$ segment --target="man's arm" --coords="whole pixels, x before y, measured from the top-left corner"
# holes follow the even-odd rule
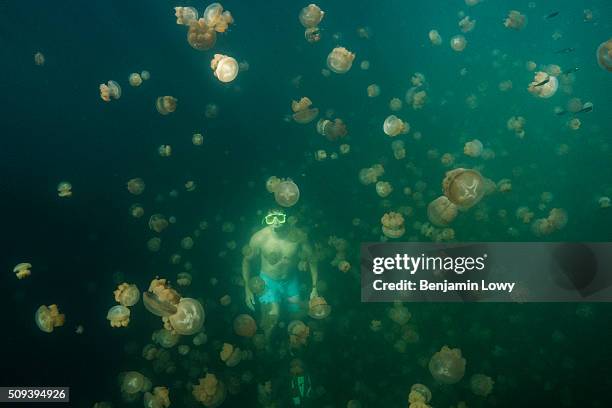
[[[254,296],[248,285],[251,276],[251,261],[256,257],[259,252],[258,240],[256,239],[257,233],[252,236],[252,237],[248,245],[243,248],[242,275],[244,283],[245,293],[245,302],[248,308],[254,311]]]
[[[302,244],[302,250],[305,257],[308,263],[311,276],[312,286],[312,290],[310,296],[310,300],[314,297],[318,296],[317,288],[318,276],[318,265],[316,257],[310,244],[307,240],[304,240]]]

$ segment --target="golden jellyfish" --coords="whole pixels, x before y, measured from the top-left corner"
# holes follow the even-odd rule
[[[292,117],[295,122],[301,124],[306,124],[314,120],[318,116],[319,112],[318,108],[312,108],[312,101],[307,97],[303,97],[298,101],[292,101],[291,107],[293,112]]]
[[[181,272],[177,274],[177,279],[176,281],[179,286],[184,287],[190,286],[192,281],[192,277],[189,273],[185,272]]]
[[[606,209],[611,207],[612,201],[610,198],[611,197],[603,196],[598,198],[598,204],[601,209]]]
[[[367,93],[368,97],[373,98],[379,96],[381,91],[380,88],[380,86],[376,84],[372,84],[367,87]]]
[[[222,82],[227,83],[233,81],[237,77],[239,70],[239,66],[237,61],[232,57],[220,54],[215,54],[212,60],[210,65],[215,77],[219,79]]]
[[[291,207],[296,204],[300,196],[300,192],[298,187],[291,179],[287,179],[280,182],[274,192],[274,195],[276,203],[283,207]]]
[[[401,110],[402,106],[402,101],[398,98],[392,98],[389,103],[389,107],[391,111],[396,111],[394,112]]]
[[[415,72],[413,76],[411,78],[411,84],[416,87],[419,87],[424,85],[426,81],[425,75],[419,72]]]
[[[612,72],[612,38],[606,41],[605,41],[599,45],[596,52],[597,60],[598,65],[603,69],[608,70],[606,71]]]
[[[216,42],[216,36],[217,34],[214,28],[210,27],[203,18],[198,19],[190,22],[187,36],[187,40],[191,47],[197,50],[204,51],[208,50],[214,46]]]
[[[107,84],[99,84],[100,95],[101,99],[106,102],[110,102],[111,98],[114,99],[119,99],[121,95],[121,88],[118,83],[112,80],[108,80]]]
[[[239,71],[241,72],[245,72],[249,70],[250,69],[250,65],[248,61],[247,61],[244,60],[239,62]]]
[[[327,152],[324,150],[318,150],[314,153],[315,159],[315,160],[320,161],[327,159]]]
[[[306,28],[304,32],[304,36],[307,42],[312,43],[314,43],[320,41],[321,37],[321,32],[319,28],[317,27],[308,27],[310,28]]]
[[[287,329],[289,334],[290,346],[292,348],[299,348],[306,345],[307,343],[310,332],[310,328],[305,324],[302,321],[296,320],[290,322]]]
[[[161,244],[161,239],[157,237],[153,237],[147,241],[147,247],[149,251],[153,252],[157,252],[160,250]]]
[[[363,185],[367,185],[375,183],[379,180],[377,179],[384,174],[384,169],[382,165],[374,165],[373,167],[361,169],[359,173],[359,180]]]
[[[140,292],[136,285],[125,283],[121,283],[114,292],[114,299],[119,303],[124,306],[129,307],[134,305],[139,302],[140,296]]]
[[[435,380],[444,384],[454,384],[461,380],[465,373],[466,360],[462,357],[461,350],[457,348],[452,349],[447,346],[443,346],[440,351],[435,353],[431,358],[428,365],[429,370]]]
[[[122,305],[115,305],[109,309],[106,319],[109,320],[111,327],[127,327],[129,323],[130,319],[130,309]]]
[[[180,335],[177,332],[163,328],[154,332],[152,336],[152,340],[157,344],[164,348],[168,349],[172,348],[177,345],[180,339]]]
[[[170,406],[169,391],[167,387],[156,387],[153,389],[153,393],[147,392],[144,394],[143,398],[144,408],[167,408]]]
[[[441,45],[442,41],[442,39],[438,31],[434,29],[433,29],[429,31],[428,36],[430,41],[433,45],[437,46]]]
[[[523,138],[525,135],[524,127],[526,122],[525,118],[521,116],[514,116],[510,118],[509,118],[507,122],[507,126],[508,130],[513,130],[515,133],[519,138]]]
[[[182,335],[191,335],[199,332],[203,325],[205,318],[205,313],[201,304],[198,300],[190,298],[181,298],[176,308],[177,310],[175,314],[167,317],[167,320],[173,330]]]
[[[503,179],[498,182],[496,187],[498,191],[504,193],[512,191],[512,183],[510,179]]]
[[[400,140],[394,140],[391,145],[395,160],[399,160],[404,159],[406,156],[406,152],[405,145],[404,141]]]
[[[282,180],[279,178],[275,176],[270,176],[266,181],[266,188],[268,192],[273,193],[277,190],[278,187]]]
[[[571,129],[572,130],[577,130],[579,129],[581,125],[581,121],[577,118],[573,118],[567,122],[567,127]]]
[[[198,14],[197,10],[193,7],[183,7],[177,6],[179,7],[174,7],[176,20],[176,24],[181,25],[188,25],[198,19]]]
[[[211,3],[204,11],[202,17],[207,25],[212,28],[217,32],[223,33],[228,29],[229,25],[234,22],[233,18],[231,14],[228,10],[223,11],[223,6],[219,3]]]
[[[335,47],[330,53],[327,58],[327,65],[330,70],[341,75],[349,71],[355,58],[355,54],[350,52],[346,48],[342,47]]]
[[[476,395],[485,397],[489,395],[493,389],[494,382],[491,377],[483,374],[474,374],[470,379],[470,388],[472,392]]]
[[[507,91],[511,89],[512,89],[513,84],[511,80],[503,80],[505,81],[501,81],[498,85],[498,89],[503,92]]]
[[[246,314],[239,314],[234,320],[233,325],[234,331],[238,336],[245,337],[249,338],[254,336],[257,330],[257,325],[254,319],[250,315]]]
[[[558,88],[558,81],[557,77],[548,74],[542,71],[538,71],[535,75],[533,81],[529,85],[527,89],[531,94],[541,98],[549,98],[555,94]]]
[[[63,326],[65,322],[65,314],[60,314],[57,305],[53,304],[48,306],[42,305],[38,308],[35,314],[35,321],[39,329],[44,332],[49,333],[53,332],[54,328]]]
[[[348,132],[344,123],[341,119],[337,118],[332,121],[327,119],[322,119],[317,122],[316,128],[318,133],[325,136],[329,141],[334,141],[347,135]]]
[[[133,87],[137,87],[141,85],[143,81],[143,80],[140,74],[138,73],[133,73],[129,75],[128,80],[129,84]]]
[[[239,348],[232,345],[228,343],[224,343],[221,350],[219,354],[221,360],[229,367],[234,367],[238,365],[243,358],[243,354]]]
[[[392,185],[388,182],[384,181],[378,181],[375,186],[376,190],[376,193],[382,198],[384,198],[390,195],[393,190],[393,189]]]
[[[180,295],[173,289],[168,284],[165,279],[153,279],[150,285],[149,290],[143,293],[143,304],[148,311],[160,317],[167,317],[177,313],[177,309],[176,305],[179,303]]]
[[[410,407],[415,403],[421,402],[424,404],[428,403],[432,399],[432,394],[428,387],[422,384],[412,384],[411,388],[408,399],[409,399]],[[412,408],[423,408],[428,407],[427,405],[417,405]]]
[[[195,346],[199,346],[203,345],[207,342],[208,338],[206,334],[207,333],[201,332],[199,333],[193,337],[192,341]]]
[[[13,272],[19,280],[23,279],[31,275],[31,271],[32,265],[29,263],[19,263],[13,268]]]
[[[299,14],[299,20],[302,25],[306,28],[310,28],[318,26],[322,20],[325,14],[320,8],[320,7],[315,4],[311,4],[302,9]]]
[[[339,146],[339,153],[343,155],[350,153],[350,145],[349,145],[345,143]]]
[[[405,98],[406,102],[410,104],[414,110],[420,109],[424,106],[427,101],[427,94],[425,90],[418,90],[418,87],[411,87],[406,93]]]
[[[462,32],[465,33],[471,32],[474,29],[476,22],[475,20],[471,20],[469,16],[465,16],[462,20],[459,21],[458,25]]]
[[[127,188],[130,193],[134,195],[139,195],[143,193],[145,189],[145,184],[142,178],[134,178],[130,179],[127,183]]]
[[[62,198],[67,198],[72,196],[72,184],[66,181],[63,181],[58,184],[57,188],[58,196]]]
[[[484,194],[484,179],[478,171],[469,169],[458,168],[446,173],[446,177],[443,181],[443,188],[444,194],[449,200],[462,209],[467,209],[478,203],[482,198]]]
[[[142,70],[144,71],[141,71],[140,75],[143,80],[149,80],[150,78],[150,72],[146,70]]]
[[[222,404],[226,397],[226,388],[224,384],[217,379],[215,375],[211,373],[207,373],[205,377],[199,379],[198,385],[193,385],[192,394],[196,400],[203,404],[205,407],[212,408],[218,407]]]
[[[348,261],[344,260],[343,260],[339,262],[337,266],[338,270],[344,273],[346,273],[351,269],[351,265]]]
[[[410,129],[409,123],[403,121],[394,115],[389,115],[385,120],[383,124],[383,132],[389,136],[394,137],[398,135],[408,133]]]
[[[390,212],[383,215],[381,219],[382,229],[383,233],[386,237],[394,239],[400,238],[405,234],[404,217],[399,213],[394,212]]]
[[[138,372],[134,371],[122,372],[119,377],[119,381],[121,385],[121,392],[128,394],[135,394],[146,390],[149,382],[150,382],[145,376]]]
[[[186,190],[186,191],[191,192],[195,191],[197,186],[194,180],[189,180],[185,182],[184,186]]]
[[[482,142],[477,139],[473,140],[465,143],[463,151],[465,155],[469,156],[470,157],[479,157],[482,153],[483,149],[483,145]]]
[[[466,47],[467,43],[467,41],[463,35],[456,35],[451,38],[450,43],[451,48],[455,51],[459,52],[463,51]]]
[[[188,250],[192,249],[194,244],[194,239],[188,236],[181,239],[181,243],[180,244],[183,249]]]
[[[177,99],[171,96],[159,96],[156,101],[156,108],[158,112],[162,115],[167,115],[175,111],[177,107]]]
[[[199,133],[196,133],[192,135],[192,144],[196,146],[201,146],[203,143],[204,139],[203,135]]]
[[[429,221],[434,225],[440,227],[446,226],[453,222],[458,213],[458,209],[456,205],[451,202],[447,197],[443,195],[430,202],[427,208],[427,213]]]
[[[360,63],[360,68],[363,70],[369,70],[370,66],[370,61],[366,60],[365,60]]]
[[[472,7],[480,3],[481,0],[465,0],[465,4],[470,7]]]
[[[508,15],[504,21],[504,26],[511,29],[518,30],[516,31],[523,29],[527,23],[527,17],[519,12],[515,10],[511,10]]]
[[[205,108],[205,117],[209,119],[213,119],[217,117],[219,113],[219,108],[217,104],[207,104]]]
[[[310,299],[309,304],[309,308],[308,313],[311,318],[319,320],[324,319],[330,315],[331,311],[331,307],[323,297],[317,296]]]
[[[36,66],[43,66],[45,63],[45,56],[40,52],[36,52],[34,55],[34,61]]]
[[[370,39],[372,35],[372,31],[370,27],[360,27],[356,30],[359,38],[368,39]]]
[[[167,228],[169,224],[165,217],[161,214],[153,214],[150,218],[148,224],[149,228],[154,231],[158,233],[160,233]]]

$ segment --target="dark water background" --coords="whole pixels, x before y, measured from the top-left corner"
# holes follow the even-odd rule
[[[4,303],[1,385],[71,385],[73,406],[86,407],[105,399],[121,406],[117,380],[119,371],[146,369],[139,352],[159,323],[138,304],[129,330],[110,329],[104,317],[112,303],[113,274],[119,272],[143,289],[154,275],[174,276],[178,271],[166,261],[182,237],[191,233],[204,218],[211,224],[189,255],[195,269],[191,292],[207,301],[207,330],[216,340],[231,340],[230,318],[243,310],[240,289],[230,285],[230,277],[239,273],[240,249],[259,220],[256,213],[274,204],[262,186],[268,175],[291,177],[300,185],[304,218],[308,219],[312,239],[324,241],[330,233],[349,238],[356,258],[359,241],[377,239],[369,231],[385,212],[373,192],[357,183],[358,170],[384,160],[389,178],[410,185],[422,179],[436,192],[446,169],[425,158],[427,150],[460,151],[464,141],[477,137],[501,154],[482,169],[490,179],[512,178],[514,187],[511,197],[493,197],[485,204],[493,210],[537,204],[541,191],[553,191],[555,203],[569,212],[568,227],[548,239],[610,241],[611,217],[596,206],[597,195],[612,194],[610,97],[612,90],[610,73],[597,67],[594,55],[597,45],[611,36],[609,2],[537,2],[534,10],[525,2],[486,2],[470,9],[461,2],[318,2],[326,12],[322,42],[312,46],[305,42],[296,14],[306,3],[224,1],[237,22],[226,35],[219,35],[214,51],[248,61],[251,67],[229,86],[214,80],[208,67],[213,51],[197,52],[187,45],[184,28],[174,24],[173,5],[193,5],[201,11],[206,3],[155,1],[30,2],[0,1],[0,88],[3,96],[0,125],[0,210],[4,217],[0,263]],[[311,346],[306,357],[315,383],[324,385],[328,392],[316,406],[344,406],[350,398],[360,398],[366,406],[404,406],[410,385],[419,381],[432,387],[434,406],[448,406],[464,399],[471,406],[522,406],[527,401],[565,401],[566,406],[610,406],[610,306],[591,304],[592,317],[577,317],[577,305],[409,305],[422,340],[401,356],[383,336],[374,336],[368,329],[369,320],[383,317],[385,305],[360,305],[357,279],[325,266],[320,271],[330,288],[327,298],[336,307],[327,325],[327,341]],[[576,135],[551,110],[570,98],[560,93],[550,100],[533,99],[524,89],[533,75],[523,68],[526,60],[565,67],[580,66],[573,92],[595,106]],[[388,139],[380,131],[391,97],[402,98],[415,71],[426,73],[431,101],[425,109],[415,112],[405,107],[400,116],[425,135],[420,143],[407,139],[408,159],[422,170],[420,178],[392,160]],[[283,122],[293,99],[308,95],[322,111],[331,108],[348,124],[352,154],[337,161],[313,162],[311,153],[318,148],[334,149],[310,127]],[[427,368],[418,363],[446,344],[461,348],[469,364],[464,381],[452,387],[435,386]],[[536,240],[526,228],[518,238],[508,237],[504,222],[479,224],[468,213],[454,225],[459,240]],[[163,234],[163,251],[153,255],[146,249],[146,219],[154,212],[177,216],[177,225]],[[328,51],[339,43],[358,55],[350,73],[324,78],[320,73]],[[37,330],[32,317],[38,305],[56,303],[67,316],[66,326],[49,335]],[[478,21],[465,51],[457,56],[446,43],[457,30],[457,11],[463,10]],[[493,395],[487,400],[475,398],[466,385],[470,376],[481,371],[497,381]],[[504,30],[500,22],[511,7],[529,15],[530,20],[523,32]],[[97,85],[112,78],[124,87],[121,99],[105,105],[98,97]],[[506,131],[505,122],[513,114],[527,117],[526,139],[522,142]],[[164,118],[155,111],[155,97],[170,94],[179,99],[178,111]],[[173,380],[188,380],[182,373],[175,378],[154,377],[154,385],[170,385],[173,406],[181,406],[184,392],[173,390]],[[141,176],[147,183],[147,192],[135,200],[125,189],[126,180]],[[16,282],[11,267],[24,260],[34,265],[32,277]],[[253,386],[226,401],[224,406],[252,406]],[[128,87],[127,75],[143,69],[151,71],[151,79],[138,88]],[[61,179],[72,182],[74,196],[61,201],[54,190]],[[430,47],[425,34],[436,27],[445,39],[441,48]],[[135,201],[143,204],[148,215],[137,221],[127,211]],[[220,231],[221,220],[232,220],[238,226],[231,239]],[[235,300],[227,312],[214,304],[228,290]],[[207,103],[217,103],[220,117],[208,121],[203,114]],[[229,239],[236,240],[239,248],[223,259],[218,254]],[[366,99],[365,88],[372,82],[382,87],[380,98]],[[173,145],[173,158],[161,159],[155,149],[165,143]],[[582,23],[582,9],[595,9],[597,24]],[[195,149],[190,140],[194,131],[205,134],[204,148]],[[374,36],[369,40],[358,39],[355,29],[369,25]],[[498,82],[510,78],[515,87],[505,95],[497,91]],[[479,109],[469,110],[464,101],[471,92],[479,96]],[[34,66],[31,56],[40,49],[46,56],[45,67]],[[188,194],[180,188],[187,179],[197,180],[198,191]],[[553,153],[558,143],[568,143],[571,153],[561,158]],[[554,21],[544,23],[540,17],[556,9],[561,13]],[[350,220],[361,217],[368,227],[355,232]],[[290,79],[303,74],[301,89],[292,88]],[[553,50],[575,46],[576,52],[559,56]],[[372,63],[370,71],[359,70],[358,63],[365,58]],[[85,326],[84,335],[73,334],[77,323]],[[556,28],[564,33],[559,41],[550,38]],[[177,199],[167,197],[171,189],[181,190]],[[216,288],[208,283],[210,276],[221,280]],[[482,164],[468,158],[456,164]],[[458,76],[462,67],[468,67],[468,77]],[[512,176],[515,167],[523,169],[522,176]],[[492,56],[495,48],[507,57]],[[394,205],[405,205],[395,196]]]

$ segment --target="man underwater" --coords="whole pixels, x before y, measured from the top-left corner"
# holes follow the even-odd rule
[[[293,225],[289,225],[286,214],[280,210],[270,210],[261,223],[266,225],[251,237],[249,244],[249,249],[245,253],[242,264],[242,274],[245,284],[245,301],[248,308],[254,311],[255,297],[248,284],[251,274],[251,261],[258,257],[260,258],[260,271],[259,275],[265,283],[265,289],[258,299],[261,305],[261,319],[260,323],[268,342],[272,332],[278,321],[281,303],[286,300],[288,307],[288,311],[295,316],[301,312],[301,301],[299,291],[298,263],[301,259],[306,261],[311,274],[312,288],[309,299],[318,296],[317,291],[318,270],[313,255],[312,248],[309,244],[307,234]]]

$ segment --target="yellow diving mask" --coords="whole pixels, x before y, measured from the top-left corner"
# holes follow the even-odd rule
[[[281,211],[276,210],[271,212],[263,218],[266,225],[272,225],[276,223],[283,225],[286,221],[286,214]]]

